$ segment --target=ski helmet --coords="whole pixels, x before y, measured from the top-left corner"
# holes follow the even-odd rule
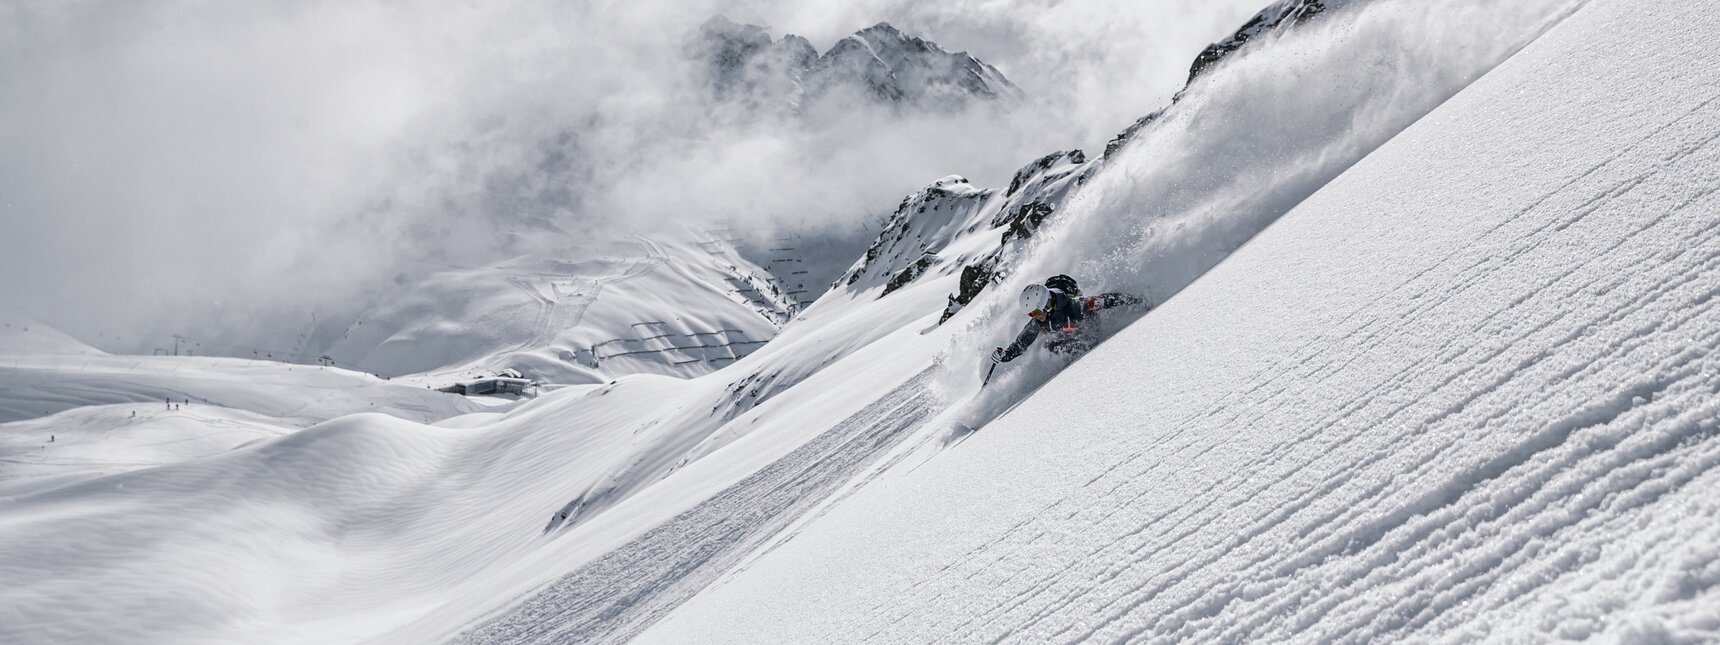
[[[1029,311],[1044,310],[1050,301],[1050,292],[1043,284],[1031,284],[1024,289],[1020,297],[1020,303],[1023,308]]]

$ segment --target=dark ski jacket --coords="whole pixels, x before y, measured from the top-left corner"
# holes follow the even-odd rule
[[[1018,357],[1034,343],[1043,331],[1072,339],[1079,338],[1085,343],[1089,335],[1095,332],[1096,320],[1089,320],[1090,315],[1104,309],[1120,306],[1136,306],[1145,303],[1141,298],[1121,293],[1108,293],[1090,297],[1072,296],[1058,290],[1051,290],[1050,299],[1044,317],[1031,319],[1012,343],[1004,349],[1001,357],[1003,361],[1010,361]]]

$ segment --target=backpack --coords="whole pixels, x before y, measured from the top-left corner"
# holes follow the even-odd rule
[[[1047,288],[1051,290],[1060,292],[1070,297],[1077,297],[1081,295],[1079,288],[1075,280],[1070,276],[1063,274],[1059,274],[1049,278],[1043,283]]]

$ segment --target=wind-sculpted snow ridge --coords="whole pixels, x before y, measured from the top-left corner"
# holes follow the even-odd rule
[[[1025,402],[925,468],[878,479],[791,540],[687,604],[641,637],[640,642],[1452,642],[1498,641],[1711,642],[1720,633],[1720,329],[1720,55],[1703,44],[1720,19],[1697,6],[1618,0],[1588,6],[1364,160],[1156,311],[1070,367]]]

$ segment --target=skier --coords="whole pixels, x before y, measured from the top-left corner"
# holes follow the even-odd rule
[[[1099,329],[1097,312],[1120,306],[1142,311],[1151,309],[1143,297],[1114,292],[1083,298],[1074,279],[1066,275],[1056,275],[1039,284],[1028,285],[1021,294],[1020,303],[1031,319],[1010,346],[996,348],[991,357],[994,364],[1011,361],[1027,350],[1043,332],[1052,334],[1045,344],[1048,350],[1072,359],[1086,352],[1098,339]]]

